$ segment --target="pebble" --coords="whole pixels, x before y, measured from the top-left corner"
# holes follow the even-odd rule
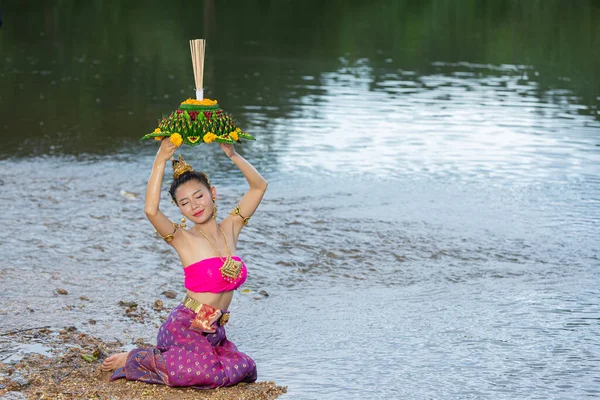
[[[166,297],[170,299],[173,299],[177,297],[176,293],[172,291],[166,291],[161,293]]]
[[[85,301],[89,301],[89,298],[86,296],[80,296],[80,300]]]
[[[63,295],[67,295],[68,293],[68,291],[64,289],[61,288],[57,288],[56,291],[58,294]]]

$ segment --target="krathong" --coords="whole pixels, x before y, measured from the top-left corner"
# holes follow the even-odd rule
[[[153,138],[159,141],[168,136],[172,143],[178,146],[184,143],[191,146],[214,142],[231,144],[236,143],[241,143],[241,139],[250,140],[255,140],[255,138],[238,127],[233,117],[221,109],[217,101],[203,97],[202,78],[203,73],[205,41],[201,39],[190,40],[190,46],[192,57],[196,88],[196,99],[189,98],[181,103],[178,109],[158,121],[158,126],[154,131],[143,136],[142,140]]]

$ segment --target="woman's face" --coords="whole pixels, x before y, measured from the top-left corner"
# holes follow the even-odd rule
[[[214,187],[209,190],[205,185],[196,180],[191,180],[179,186],[175,192],[175,196],[177,204],[182,214],[189,220],[197,224],[208,221],[212,217],[214,204],[212,197],[216,196],[216,191]]]

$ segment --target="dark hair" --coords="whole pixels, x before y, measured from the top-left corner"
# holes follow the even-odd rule
[[[205,186],[210,190],[211,186],[207,176],[204,172],[191,171],[187,171],[176,178],[172,181],[171,186],[169,190],[169,194],[170,194],[173,200],[177,205],[177,201],[175,197],[175,192],[178,187],[190,181],[194,180],[198,181]]]

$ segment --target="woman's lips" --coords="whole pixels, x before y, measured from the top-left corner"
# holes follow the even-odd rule
[[[204,211],[205,210],[201,210],[193,214],[194,217],[197,217],[201,215]]]

